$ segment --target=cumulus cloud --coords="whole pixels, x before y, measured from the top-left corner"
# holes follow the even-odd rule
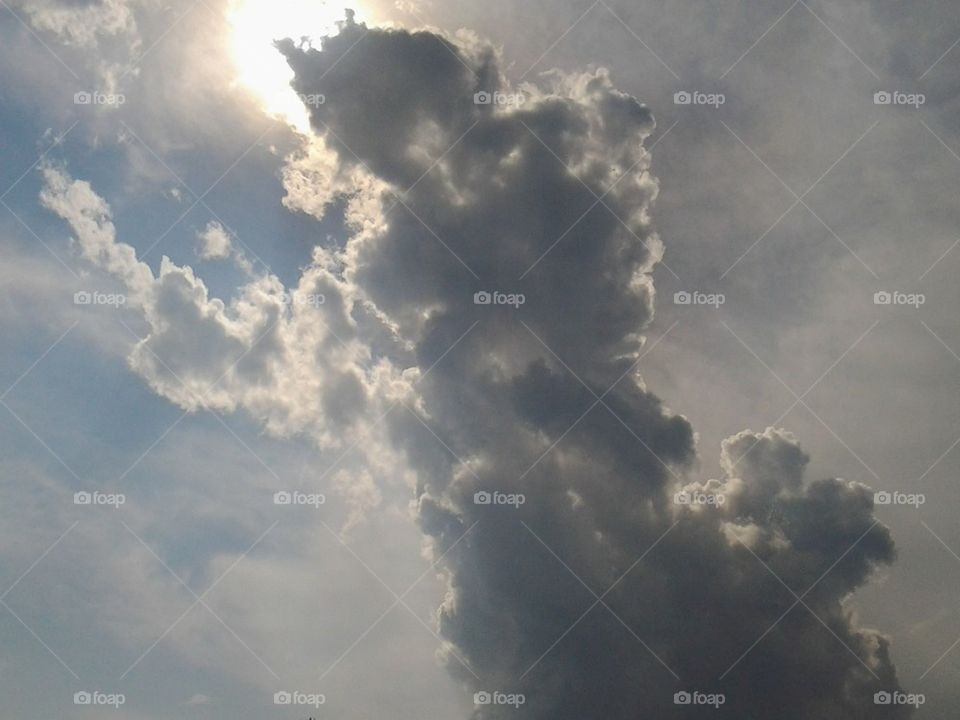
[[[363,447],[337,464],[341,472],[353,472],[351,483],[336,475],[333,485],[352,509],[345,528],[354,527],[381,498],[368,473],[375,472],[379,478],[393,478],[396,462],[373,419],[412,396],[410,381],[383,357],[374,357],[370,344],[360,337],[359,316],[367,329],[379,323],[374,315],[355,309],[355,292],[339,275],[338,262],[322,249],[316,249],[313,264],[304,271],[295,287],[286,288],[274,274],[254,276],[228,301],[213,296],[191,267],[178,265],[164,255],[156,275],[129,244],[118,241],[110,207],[85,180],[74,180],[64,168],[45,163],[41,204],[69,223],[76,252],[86,262],[122,284],[126,308],[142,317],[147,332],[129,352],[129,366],[144,378],[154,391],[187,411],[246,412],[277,436],[306,435],[335,458],[336,452]],[[392,335],[388,329],[381,332],[388,344]]]
[[[46,165],[41,203],[70,223],[80,256],[123,282],[128,294],[127,305],[142,311],[150,332],[135,348],[129,360],[157,392],[185,409],[248,410],[279,435],[311,429],[322,444],[335,434],[316,423],[332,416],[322,408],[336,406],[337,436],[371,406],[367,405],[378,382],[390,386],[392,370],[386,363],[373,362],[368,346],[359,340],[350,311],[350,288],[337,278],[329,258],[318,249],[315,264],[303,274],[297,287],[286,289],[274,275],[258,276],[238,290],[237,296],[227,302],[209,295],[206,285],[189,266],[179,266],[164,255],[156,277],[147,264],[139,260],[132,245],[118,241],[109,206],[85,181],[72,179],[63,169]]]
[[[210,221],[202,232],[198,232],[197,235],[200,245],[197,252],[202,259],[220,259],[228,257],[232,248],[231,239],[229,234],[218,221]]]
[[[438,615],[451,669],[473,690],[525,694],[523,706],[478,705],[476,718],[689,717],[699,709],[674,703],[674,692],[698,690],[726,695],[717,717],[854,718],[907,716],[903,707],[874,707],[873,693],[899,687],[886,637],[857,626],[846,601],[877,565],[893,561],[889,532],[873,518],[871,492],[855,482],[804,479],[807,458],[794,438],[778,430],[736,435],[723,445],[724,477],[703,483],[689,480],[695,461],[693,430],[646,389],[637,371],[655,298],[650,275],[663,252],[649,215],[658,190],[643,143],[655,127],[649,109],[616,89],[606,71],[545,75],[537,86],[508,87],[495,51],[468,35],[455,40],[432,33],[369,29],[352,20],[318,49],[279,44],[295,73],[294,88],[302,94],[324,94],[325,103],[311,107],[311,120],[322,145],[313,164],[299,156],[286,176],[287,204],[321,216],[331,205],[329,185],[311,183],[322,178],[358,181],[346,194],[354,204],[353,233],[342,251],[346,278],[413,345],[419,369],[435,368],[419,387],[423,427],[393,422],[392,433],[418,474],[418,516],[448,574],[448,594]],[[475,292],[523,293],[521,307],[474,303]],[[679,492],[725,499],[722,504],[684,504],[676,498]],[[477,92],[523,100],[476,101]]]
[[[674,703],[675,692],[724,693],[717,718],[778,717],[794,720],[907,717],[903,706],[873,706],[874,692],[899,688],[886,637],[857,625],[847,598],[895,553],[889,532],[873,518],[872,493],[857,482],[805,478],[806,455],[794,438],[779,430],[740,433],[723,444],[721,478],[698,482],[693,429],[646,388],[638,371],[656,298],[651,276],[664,251],[650,219],[658,188],[644,144],[656,125],[644,104],[617,90],[606,70],[544,74],[536,85],[508,86],[496,51],[471,35],[370,29],[350,19],[317,50],[282,41],[298,93],[326,98],[309,109],[316,136],[284,168],[285,206],[322,218],[343,208],[349,234],[335,247],[319,248],[294,289],[270,274],[251,278],[230,301],[213,298],[191,268],[163,259],[157,276],[115,234],[110,208],[87,184],[47,165],[42,202],[72,225],[80,256],[124,282],[149,331],[129,360],[157,392],[186,409],[247,410],[274,433],[308,432],[322,447],[337,446],[348,436],[364,447],[367,463],[393,461],[368,418],[379,417],[416,476],[416,512],[449,584],[437,617],[450,670],[471,690],[524,694],[523,706],[478,704],[474,718],[691,717],[703,709]],[[382,501],[372,477],[355,468],[334,482],[362,510]],[[492,292],[524,302],[482,302]],[[680,497],[713,498],[714,502],[681,502]],[[324,302],[292,302],[297,297],[324,297]]]

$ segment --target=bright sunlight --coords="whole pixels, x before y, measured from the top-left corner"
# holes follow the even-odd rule
[[[290,37],[296,42],[306,36],[318,44],[320,37],[337,33],[337,22],[344,20],[347,6],[344,2],[317,0],[235,0],[227,14],[233,31],[231,41],[238,82],[256,95],[267,113],[281,117],[301,132],[308,132],[309,126],[306,109],[289,84],[293,74],[282,55],[272,46],[275,40]],[[349,7],[356,8],[356,3],[350,2]]]

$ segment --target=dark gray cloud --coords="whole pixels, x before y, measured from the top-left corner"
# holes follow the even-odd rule
[[[422,373],[420,418],[393,417],[392,432],[417,470],[419,519],[448,575],[449,590],[438,617],[451,670],[473,690],[524,694],[523,706],[480,705],[475,718],[694,717],[706,712],[720,718],[777,717],[797,720],[908,717],[908,708],[874,705],[874,692],[900,689],[886,637],[858,625],[845,603],[876,566],[894,560],[891,536],[873,517],[872,490],[838,479],[805,480],[807,457],[794,438],[778,430],[735,435],[723,446],[723,477],[702,484],[689,480],[696,463],[693,429],[645,388],[636,370],[653,310],[652,270],[662,252],[649,215],[658,190],[643,143],[655,128],[651,113],[642,103],[616,90],[605,71],[546,75],[539,86],[507,87],[494,51],[466,35],[454,41],[429,32],[369,29],[351,21],[317,50],[281,43],[300,93],[325,96],[310,118],[340,168],[368,198],[354,217],[354,234],[342,252],[343,276],[392,323],[399,338],[412,344]],[[723,693],[727,701],[718,709],[673,704],[675,691]],[[521,307],[474,304],[480,290],[525,294]],[[476,92],[522,93],[523,101],[501,106],[474,103]],[[520,506],[477,503],[477,493],[523,494]],[[678,504],[678,491],[723,504]]]

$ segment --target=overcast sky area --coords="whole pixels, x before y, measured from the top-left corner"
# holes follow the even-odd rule
[[[505,720],[629,719],[946,720],[960,713],[960,284],[960,6],[948,0],[874,1],[438,0],[0,0],[0,717],[140,720],[379,718]]]

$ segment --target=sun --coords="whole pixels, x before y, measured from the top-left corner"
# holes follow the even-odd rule
[[[275,40],[289,37],[296,41],[308,36],[318,44],[320,37],[337,33],[337,22],[344,20],[347,7],[357,9],[356,2],[327,2],[323,0],[232,0],[228,10],[228,18],[231,28],[231,49],[239,83],[253,93],[258,99],[265,112],[282,118],[304,134],[309,130],[308,116],[303,104],[289,84],[294,75],[283,57],[272,44]]]

